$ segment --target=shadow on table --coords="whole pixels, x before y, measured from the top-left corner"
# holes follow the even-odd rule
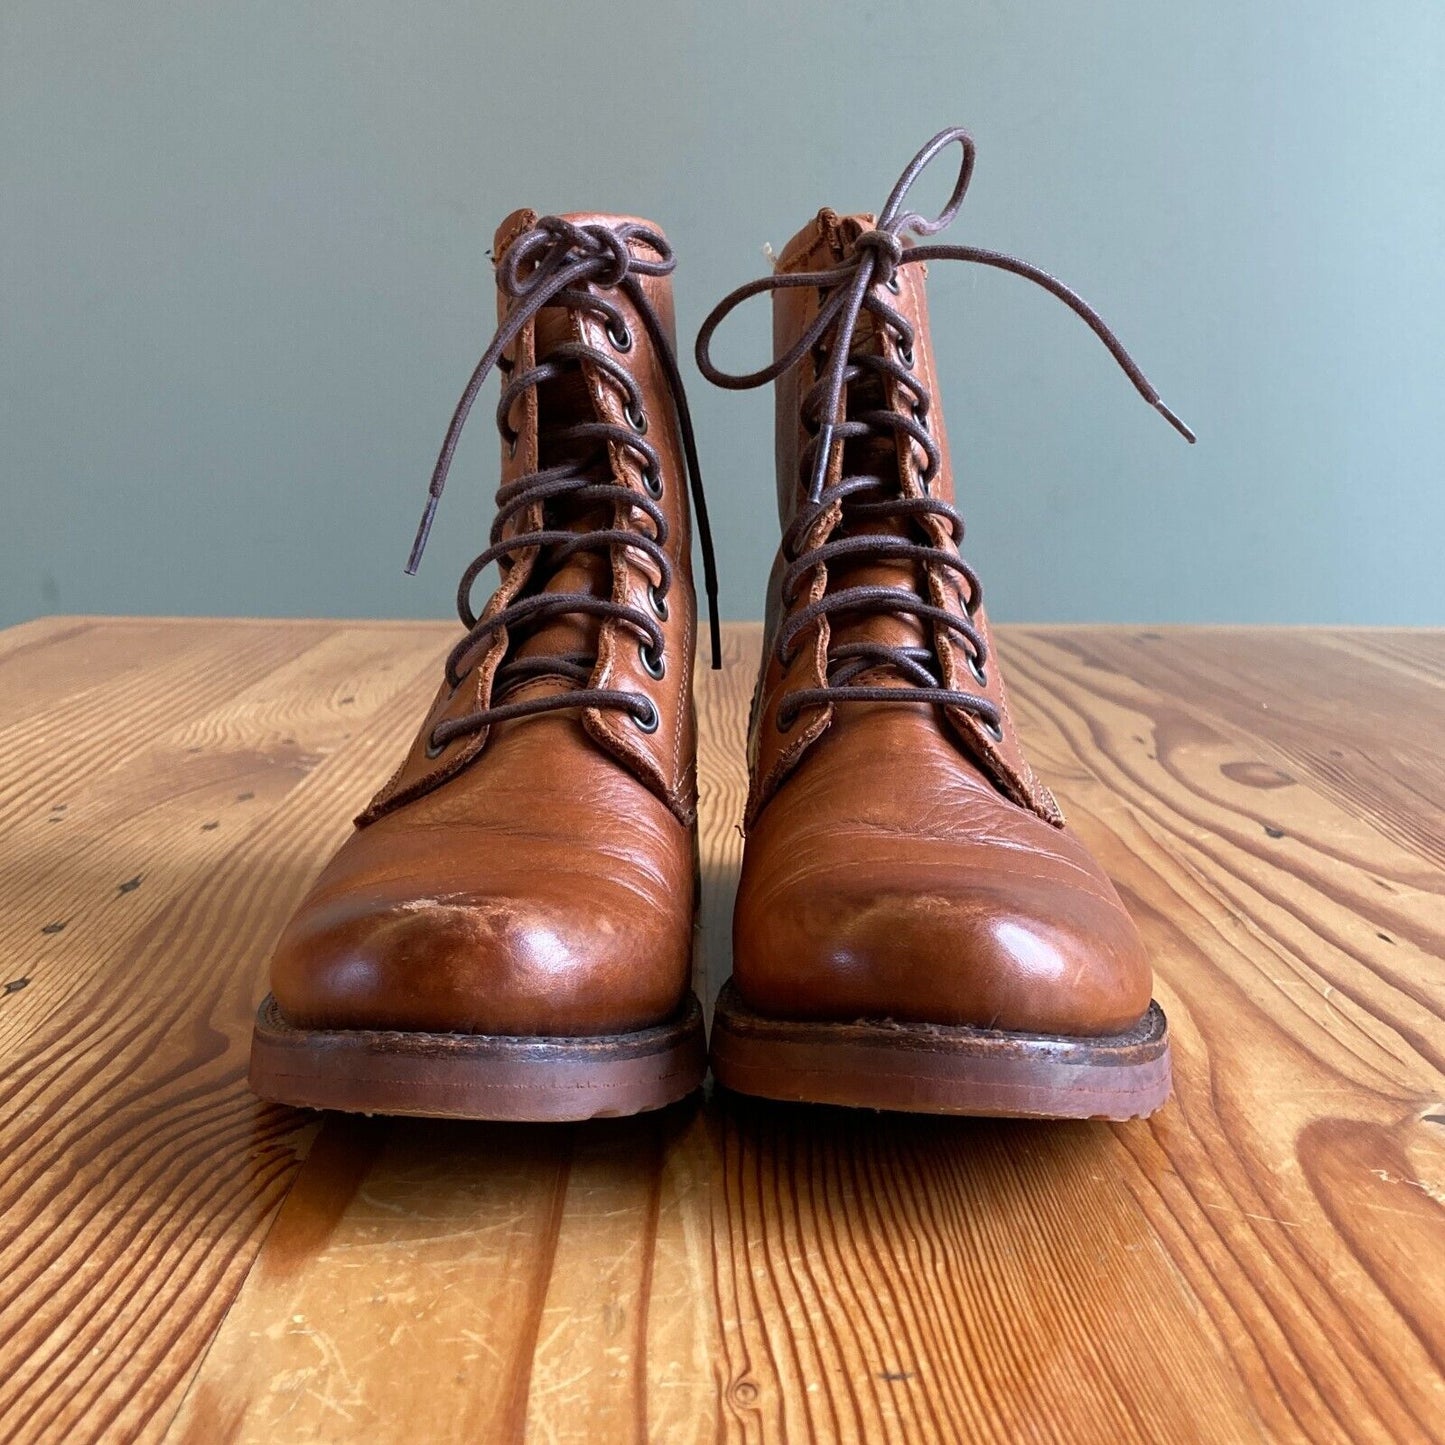
[[[1041,1200],[1050,1209],[1106,1185],[1119,1146],[1113,1128],[1100,1124],[890,1114],[747,1099],[711,1085],[689,1099],[653,1114],[572,1124],[542,1125],[323,1115],[315,1144],[287,1203],[287,1211],[318,1216],[300,1232],[318,1246],[334,1226],[368,1217],[371,1234],[474,1230],[499,1209],[523,1230],[561,1228],[599,1207],[607,1213],[611,1234],[654,1234],[675,1213],[718,1234],[770,1234],[788,1219],[794,1237],[803,1219],[819,1230],[896,1231],[900,1209],[914,1232],[931,1233],[941,1203],[949,1215],[1007,1234],[1019,1221],[1037,1225]]]

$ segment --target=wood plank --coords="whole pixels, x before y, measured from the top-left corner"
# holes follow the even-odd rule
[[[727,1333],[731,1438],[743,1440],[1179,1439],[1206,1403],[1214,1439],[1257,1438],[1259,1420],[1217,1337],[1198,1328],[1194,1302],[1118,1177],[1129,1161],[1113,1131],[1086,1126],[911,1118],[744,1106],[729,1110],[725,1124],[722,1310],[741,1327]]]
[[[206,1344],[249,1268],[269,1217],[286,1191],[314,1127],[303,1116],[259,1105],[243,1086],[248,1029],[267,947],[344,824],[333,803],[381,778],[425,694],[417,648],[438,657],[437,631],[156,622],[117,627],[126,680],[107,708],[84,670],[73,674],[71,699],[46,704],[44,753],[84,762],[57,770],[8,757],[2,784],[12,815],[0,838],[6,990],[0,1001],[0,1154],[8,1163],[0,1188],[0,1436],[39,1439],[145,1438],[169,1421]],[[0,689],[0,732],[13,736],[31,700]],[[361,677],[353,695],[332,691],[346,674]],[[62,630],[62,648],[90,635]]]
[[[0,725],[28,763],[0,768],[0,941],[33,980],[0,1000],[0,1138],[11,1164],[0,1266],[0,1432],[23,1438],[327,1439],[796,1440],[1445,1439],[1445,1256],[1445,768],[1445,632],[1003,627],[999,645],[1032,758],[1124,892],[1152,947],[1176,1042],[1177,1101],[1152,1121],[1119,1126],[915,1119],[751,1105],[718,1094],[651,1119],[528,1129],[309,1117],[251,1103],[241,1085],[248,1014],[273,933],[414,727],[450,628],[130,623],[122,648],[52,621],[22,647],[0,635],[0,689],[11,666],[34,687]],[[713,993],[725,975],[744,785],[743,744],[759,629],[732,626],[724,673],[700,675],[703,896],[699,977]],[[57,780],[33,734],[55,728],[94,779],[70,798],[81,826],[48,822]],[[77,672],[68,692],[45,649]]]
[[[562,1441],[713,1439],[715,1334],[711,1305],[707,1146],[695,1103],[654,1116],[552,1129],[330,1119],[267,1239],[256,1271],[229,1315],[171,1433],[175,1440],[517,1439],[526,1425],[533,1438]]]
[[[1152,946],[1175,1038],[1177,1103],[1146,1132],[1123,1132],[1138,1167],[1122,1176],[1221,1336],[1273,1436],[1431,1439],[1440,1430],[1445,1323],[1440,1272],[1413,1270],[1382,1280],[1337,1221],[1342,1210],[1363,1228],[1387,1223],[1417,1260],[1440,1256],[1445,1239],[1439,1208],[1397,1207],[1381,1195],[1378,1171],[1427,1183],[1440,1179],[1438,1125],[1445,998],[1445,917],[1439,873],[1425,867],[1384,808],[1366,814],[1301,766],[1304,752],[1337,750],[1362,760],[1389,746],[1407,767],[1409,747],[1351,694],[1332,661],[1327,639],[1190,633],[1162,639],[1100,632],[1015,635],[1009,650],[1015,690],[1028,698],[1029,737],[1046,775],[1070,774],[1064,804],[1118,882]],[[1445,692],[1416,687],[1393,704],[1409,710],[1417,736],[1440,714]],[[1422,1174],[1401,1174],[1401,1154],[1436,1159]],[[1339,1161],[1343,1141],[1360,1157],[1353,1169]],[[1423,826],[1439,823],[1439,804],[1424,810]]]

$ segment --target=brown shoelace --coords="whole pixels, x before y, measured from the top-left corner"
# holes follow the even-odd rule
[[[702,324],[695,347],[698,369],[712,383],[734,391],[766,385],[827,345],[827,363],[800,403],[804,426],[813,435],[800,460],[809,477],[806,501],[782,540],[788,568],[782,580],[782,601],[791,609],[799,585],[816,567],[836,561],[908,560],[954,573],[962,587],[963,617],[927,601],[921,594],[889,586],[854,586],[827,593],[787,617],[774,644],[779,661],[787,667],[798,635],[831,614],[910,614],[962,639],[970,671],[986,687],[987,643],[970,620],[982,601],[981,583],[957,552],[965,528],[956,508],[928,493],[943,458],[927,424],[933,397],[913,369],[914,328],[880,293],[897,293],[899,267],[937,260],[962,260],[1005,270],[1040,285],[1080,316],[1102,342],[1143,398],[1192,444],[1195,435],[1167,406],[1102,318],[1076,293],[1045,271],[1004,253],[968,246],[903,244],[905,232],[931,237],[956,218],[971,179],[976,147],[966,131],[955,126],[938,134],[917,153],[894,186],[874,229],[862,233],[836,268],[772,274],[739,287],[721,300]],[[852,680],[882,667],[934,695],[929,700],[963,709],[978,717],[997,740],[1003,737],[998,709],[983,696],[944,688],[933,649],[857,641],[832,647],[825,686],[792,692],[778,711],[778,726],[785,730],[805,707],[848,701],[918,701],[911,687],[849,685]],[[822,298],[818,313],[792,347],[766,367],[744,375],[722,371],[711,360],[711,343],[718,327],[740,304],[757,295],[793,287],[816,287]],[[896,448],[906,440],[922,452],[921,496],[903,493],[895,465],[892,475],[842,473],[833,487],[826,484],[835,448],[850,441],[887,440]],[[960,169],[948,202],[933,220],[902,207],[917,177],[937,155],[955,142],[962,150]],[[833,505],[841,505],[846,525],[907,520],[929,540],[917,541],[899,531],[865,532],[807,547],[808,540]],[[910,414],[880,406],[844,413],[845,390],[857,382],[883,387],[889,379],[910,396]],[[894,351],[853,351],[856,326],[865,309]],[[948,545],[942,545],[927,531],[927,517],[936,517],[949,531]]]
[[[596,419],[551,429],[549,443],[575,454],[560,464],[526,474],[499,489],[488,547],[465,569],[458,588],[457,609],[467,632],[448,656],[445,676],[454,689],[462,684],[467,660],[501,628],[512,638],[564,613],[624,622],[641,634],[644,667],[655,678],[663,674],[664,621],[674,572],[666,554],[669,526],[658,502],[662,495],[661,458],[646,436],[647,420],[637,382],[616,357],[579,342],[559,344],[521,375],[504,353],[526,325],[548,306],[589,311],[604,318],[614,351],[625,354],[633,345],[622,311],[605,293],[621,290],[641,317],[661,364],[678,420],[701,547],[715,669],[720,663],[716,567],[692,424],[675,354],[638,277],[670,275],[677,263],[662,236],[643,225],[578,225],[550,215],[517,237],[497,267],[497,284],[513,301],[461,394],[438,456],[406,570],[413,574],[419,565],[463,427],[485,380],[494,366],[506,375],[495,419],[505,444],[514,449],[518,438],[507,417],[524,393],[574,373],[585,363],[601,370],[624,393],[627,427]],[[596,656],[569,654],[509,658],[495,674],[491,697],[501,698],[530,679],[555,676],[571,684],[565,691],[497,705],[437,725],[429,744],[434,755],[456,737],[506,720],[568,708],[613,708],[627,711],[645,732],[658,727],[657,706],[643,693],[588,687]],[[643,552],[657,568],[661,580],[649,589],[649,611],[583,592],[547,592],[539,589],[559,565],[581,551],[608,553],[617,545]],[[535,570],[525,593],[489,617],[478,617],[470,597],[477,577],[492,561],[513,560],[530,549],[549,561]],[[570,529],[555,524],[503,536],[510,520],[537,504],[545,508],[554,523],[566,514],[619,504],[647,517],[650,533],[643,526]],[[616,479],[607,460],[611,443],[639,457],[644,480],[642,493]],[[634,254],[634,240],[653,256]]]

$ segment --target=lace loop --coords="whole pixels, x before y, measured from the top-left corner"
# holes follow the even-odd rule
[[[891,309],[871,294],[873,287],[891,282],[898,267],[936,260],[960,260],[1004,270],[1040,285],[1079,315],[1099,338],[1143,398],[1192,444],[1194,432],[1167,406],[1099,314],[1067,286],[1039,268],[1002,253],[964,246],[903,246],[903,235],[932,236],[950,226],[960,209],[972,175],[976,147],[966,130],[955,126],[939,133],[915,155],[893,188],[874,229],[861,233],[840,266],[809,272],[778,273],[744,285],[723,299],[705,321],[697,339],[696,360],[706,379],[731,390],[766,384],[795,365],[837,327],[825,373],[819,444],[814,455],[808,499],[815,503],[822,494],[835,445],[842,441],[836,426],[857,322],[864,308],[886,321]],[[738,305],[755,295],[795,286],[814,286],[827,293],[816,316],[793,347],[770,365],[752,373],[730,374],[714,366],[710,344],[718,326]],[[938,154],[956,142],[963,153],[954,187],[941,213],[932,219],[902,208],[905,198],[920,174]]]

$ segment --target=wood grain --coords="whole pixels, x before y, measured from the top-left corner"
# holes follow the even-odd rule
[[[243,1086],[248,1027],[272,938],[371,787],[389,771],[424,705],[452,630],[424,625],[47,619],[0,635],[0,1316],[0,1439],[691,1441],[1445,1439],[1445,633],[1241,629],[1001,628],[999,645],[1032,759],[1116,880],[1150,941],[1175,1039],[1177,1100],[1152,1121],[1115,1127],[889,1117],[754,1105],[714,1095],[652,1118],[549,1129],[308,1116],[255,1103]],[[757,628],[730,627],[722,673],[699,673],[704,888],[698,982],[712,994],[726,976]]]

